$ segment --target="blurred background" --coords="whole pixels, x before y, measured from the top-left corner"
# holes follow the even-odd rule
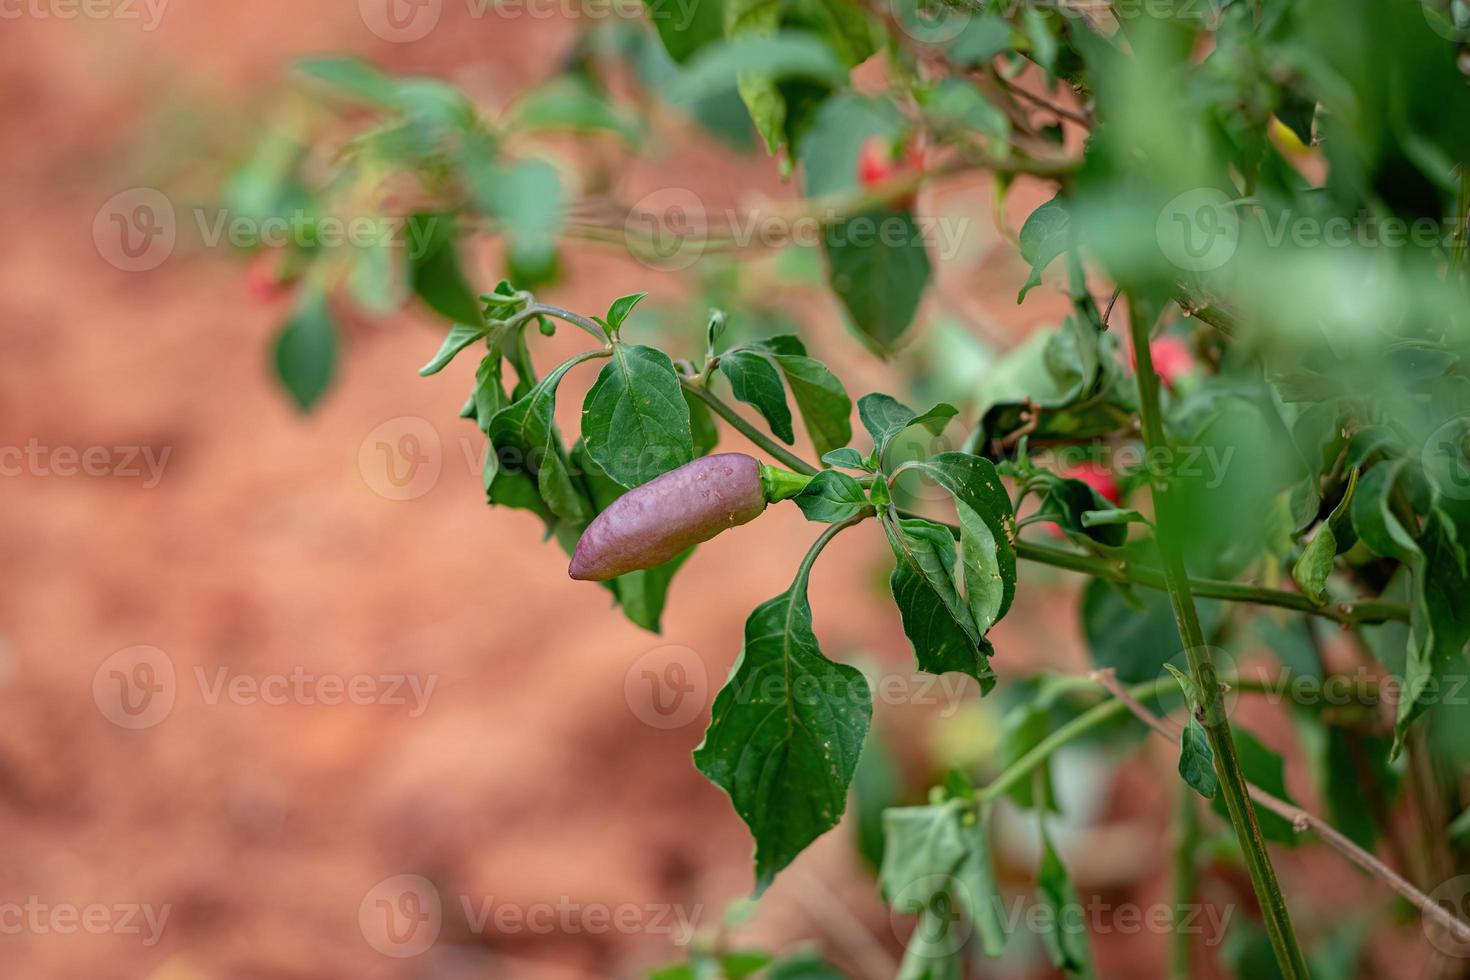
[[[389,71],[446,78],[491,111],[558,72],[588,25],[575,9],[512,14],[456,3],[211,4],[173,0],[98,5],[29,0],[0,21],[0,185],[10,229],[0,272],[0,445],[6,446],[0,582],[0,973],[23,978],[634,977],[684,957],[683,947],[718,934],[773,951],[815,947],[849,977],[890,977],[913,921],[886,912],[873,879],[879,809],[918,800],[949,766],[995,770],[1006,701],[979,703],[973,684],[912,674],[911,653],[884,593],[891,560],[876,533],[841,537],[811,583],[817,631],[830,656],[863,665],[875,680],[875,727],[848,816],[751,908],[748,832],[690,760],[751,608],[783,590],[815,532],[788,506],[701,548],[673,586],[661,636],[631,626],[596,587],[567,579],[565,558],[530,516],[483,505],[479,432],[457,416],[474,371],[466,358],[431,380],[415,375],[442,340],[443,321],[413,304],[390,316],[339,310],[341,350],[333,386],[309,414],[298,411],[271,373],[268,352],[290,300],[216,233],[226,186],[266,133],[293,127],[313,110],[288,77],[293,58],[316,51],[355,54]],[[607,244],[571,243],[541,300],[591,314],[622,294],[647,289],[646,330],[697,355],[709,306],[730,306],[735,330],[795,325],[855,394],[874,389],[974,401],[954,385],[1067,309],[1062,295],[1014,303],[1028,270],[1006,237],[1051,191],[1021,181],[996,216],[989,182],[968,177],[924,193],[919,206],[961,221],[904,358],[879,362],[847,333],[810,248],[660,271]],[[1068,802],[1056,838],[1085,897],[1149,908],[1168,896],[1167,795],[1147,773],[1174,760],[1156,744],[1121,769],[1117,761],[1141,736],[1131,731],[1059,755],[1056,792]],[[712,207],[756,208],[797,198],[762,151],[732,147],[687,121],[663,120],[641,157],[577,143],[564,151],[630,201],[678,187]],[[1075,583],[1061,573],[1026,567],[1017,610],[993,633],[1001,679],[1084,669]],[[1302,921],[1321,924],[1362,884],[1330,856],[1284,855],[1281,869]],[[1235,964],[1257,955],[1247,883],[1224,874],[1201,886],[1222,926],[1202,925],[1200,970],[1215,970],[1232,920]],[[1169,937],[1144,926],[1094,935],[1101,976],[1162,976]],[[1032,822],[1016,814],[998,826],[1002,887],[1029,894],[1038,849]],[[1041,942],[1025,928],[986,976],[1050,976]],[[461,258],[480,289],[499,280],[504,257],[489,236]],[[1285,721],[1243,705],[1261,739],[1290,754]],[[566,331],[536,348],[550,362],[579,348]],[[572,420],[589,378],[574,374],[562,404]],[[1381,949],[1373,962],[1387,977],[1403,959]],[[1312,799],[1289,754],[1288,784]]]

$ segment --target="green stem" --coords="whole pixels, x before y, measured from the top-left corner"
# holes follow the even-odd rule
[[[724,420],[748,439],[790,469],[808,476],[815,475],[819,470],[766,436],[743,418],[731,407],[703,386],[687,376],[681,376],[680,381],[684,390],[699,399]]]
[[[546,316],[562,320],[578,327],[591,335],[601,343],[608,344],[608,338],[603,330],[595,321],[576,313],[559,307],[534,302],[531,306],[517,314],[508,322],[510,326],[517,326],[539,316]]]
[[[1262,913],[1263,921],[1284,980],[1296,980],[1309,976],[1260,828],[1236,752],[1216,670],[1199,621],[1179,541],[1189,517],[1181,511],[1167,477],[1152,484],[1158,532],[1156,536],[1171,604],[1199,700],[1196,714],[1209,739],[1222,792]],[[1129,324],[1137,366],[1140,414],[1146,450],[1150,453],[1167,453],[1160,399],[1160,382],[1151,359],[1149,325],[1133,297],[1129,295]]]
[[[812,480],[811,476],[792,472],[768,465],[762,464],[760,468],[760,476],[765,498],[769,504],[794,497],[801,493]]]
[[[1408,622],[1409,610],[1404,604],[1374,600],[1352,601],[1335,604],[1319,605],[1303,594],[1217,579],[1189,578],[1191,594],[1202,597],[1274,606],[1332,619],[1346,626],[1378,623],[1392,620]],[[1020,558],[1091,575],[1119,584],[1131,584],[1159,590],[1168,590],[1165,572],[1144,566],[1127,564],[1025,541],[1017,541],[1016,552]]]
[[[1178,787],[1179,799],[1174,831],[1173,898],[1174,926],[1171,941],[1171,977],[1175,980],[1190,980],[1193,976],[1191,934],[1183,926],[1192,919],[1191,908],[1195,900],[1197,877],[1196,853],[1200,838],[1199,819],[1194,789],[1181,781]]]

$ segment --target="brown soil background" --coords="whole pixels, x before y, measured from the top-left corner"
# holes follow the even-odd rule
[[[100,204],[125,187],[160,186],[207,198],[229,157],[261,123],[292,55],[322,50],[356,52],[389,67],[453,78],[493,106],[550,73],[574,35],[570,22],[468,18],[456,3],[428,39],[395,46],[370,35],[352,4],[173,2],[155,32],[129,21],[28,15],[0,22],[0,184],[7,242],[0,268],[0,444],[54,447],[140,446],[170,453],[162,480],[29,474],[4,479],[0,539],[0,901],[69,905],[144,903],[172,908],[160,940],[31,929],[0,932],[0,975],[27,978],[624,978],[680,957],[671,936],[649,929],[473,930],[458,899],[522,908],[679,905],[707,927],[750,888],[748,836],[723,797],[689,762],[708,713],[669,731],[642,722],[624,692],[639,659],[668,644],[689,649],[707,669],[710,696],[736,655],[745,613],[784,587],[813,533],[790,507],[704,547],[676,581],[662,638],[630,627],[593,588],[567,580],[564,559],[527,515],[487,511],[465,449],[478,452],[473,429],[455,418],[473,369],[463,362],[432,382],[415,377],[442,327],[417,311],[382,322],[353,319],[335,388],[311,417],[297,414],[267,374],[267,347],[284,307],[249,300],[237,257],[182,247],[157,271],[125,274],[101,259],[91,229]],[[739,945],[818,944],[852,976],[880,976],[908,923],[890,923],[844,825],[800,861],[737,934]],[[1138,766],[1096,788],[1099,830],[1070,835],[1069,858],[1086,889],[1116,901],[1158,902],[1166,896],[1168,794]],[[886,670],[904,672],[909,653],[891,609],[875,600],[887,569],[877,537],[840,538],[812,582],[818,630],[831,655],[859,651]],[[195,672],[235,676],[413,674],[437,684],[421,717],[395,705],[209,703]],[[1020,605],[996,637],[1004,679],[1078,659],[1073,592],[1031,568]],[[672,138],[651,168],[625,176],[632,190],[678,179],[719,201],[791,196],[765,158],[734,159],[703,140]],[[136,732],[109,722],[94,699],[94,678],[109,655],[141,644],[164,650],[177,674],[176,704],[160,724]],[[372,949],[358,911],[378,883],[405,873],[429,878],[444,902],[440,940],[419,957],[389,958]],[[443,473],[428,492],[408,502],[383,499],[359,451],[379,425],[421,419],[438,436]],[[1045,297],[1014,306],[1024,269],[1001,247],[984,261],[941,270],[948,291],[1015,336],[1059,312]],[[668,303],[688,287],[607,251],[574,248],[554,302],[590,311],[637,287]],[[880,704],[875,722],[904,760],[909,795],[921,795],[937,727],[932,708]],[[852,371],[852,390],[900,382],[843,336],[828,300],[805,309],[822,355]],[[1110,934],[1096,939],[1102,977],[1162,976],[1166,937]],[[1309,864],[1286,859],[1288,894],[1340,896],[1355,880],[1328,859]],[[978,184],[947,192],[977,215],[988,213],[988,189]],[[1305,898],[1303,919],[1329,920],[1338,900]],[[1045,193],[1022,187],[1009,205],[1017,222]],[[1207,894],[1234,904],[1240,883],[1215,881]],[[1026,856],[1010,854],[1006,875],[1025,888]],[[1021,961],[996,976],[1047,975],[1037,961]],[[482,282],[496,278],[494,249],[477,258]],[[544,346],[547,359],[575,348],[565,333]],[[586,379],[569,381],[564,406],[577,404]],[[1274,745],[1290,741],[1280,724],[1263,732]]]

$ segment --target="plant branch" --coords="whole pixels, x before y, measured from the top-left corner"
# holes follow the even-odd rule
[[[1402,604],[1376,600],[1351,601],[1319,606],[1300,593],[1222,580],[1190,578],[1191,593],[1201,597],[1279,607],[1331,619],[1345,626],[1365,625],[1390,621],[1409,621],[1409,609]],[[1016,556],[1026,560],[1091,575],[1119,584],[1132,584],[1162,591],[1168,588],[1164,573],[1156,569],[1104,559],[1026,541],[1018,540],[1015,544]],[[820,469],[797,456],[743,418],[726,402],[690,376],[681,376],[682,386],[753,443],[793,471],[814,476]],[[958,538],[958,525],[940,522]],[[923,516],[899,509],[900,517]]]
[[[1331,619],[1345,626],[1395,621],[1408,622],[1410,610],[1403,604],[1374,600],[1350,601],[1319,606],[1304,594],[1217,579],[1189,578],[1190,590],[1195,596],[1279,607]],[[1158,590],[1168,590],[1167,580],[1162,571],[1144,566],[1113,561],[1026,541],[1016,541],[1016,552],[1019,558],[1091,575],[1119,584],[1132,584]]]
[[[1158,529],[1156,536],[1171,604],[1198,699],[1196,714],[1209,740],[1222,793],[1247,866],[1275,957],[1286,980],[1310,976],[1254,812],[1235,748],[1213,660],[1200,624],[1178,539],[1189,519],[1178,507],[1167,477],[1151,484]],[[1160,398],[1160,382],[1151,358],[1148,321],[1131,295],[1128,299],[1129,326],[1136,357],[1140,413],[1145,447],[1149,453],[1167,452]]]
[[[1330,847],[1371,875],[1383,881],[1397,893],[1420,910],[1423,915],[1441,925],[1459,942],[1470,943],[1470,926],[1419,890],[1373,855],[1361,848],[1318,816],[1280,799],[1254,785],[1247,784],[1250,796],[1257,804],[1289,821],[1297,832],[1313,831]],[[1119,684],[1113,671],[1094,671],[1091,677],[1111,692],[1120,704],[1159,734],[1177,743],[1178,735],[1139,701],[1133,692]]]
[[[729,405],[704,386],[688,376],[680,375],[680,382],[685,391],[699,399],[714,412],[753,443],[794,471],[808,476],[815,475],[819,470],[762,433],[742,417]]]

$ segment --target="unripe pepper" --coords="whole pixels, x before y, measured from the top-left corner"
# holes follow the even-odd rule
[[[761,515],[767,505],[770,479],[757,459],[739,452],[705,456],[659,476],[616,499],[588,525],[577,544],[568,570],[572,579],[600,581],[667,562],[694,545]]]

